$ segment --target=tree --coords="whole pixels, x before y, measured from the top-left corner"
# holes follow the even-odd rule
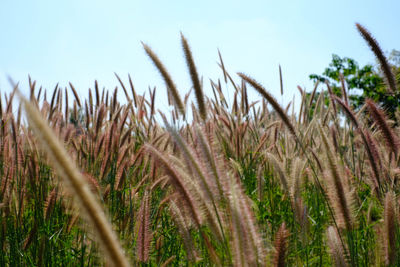
[[[309,78],[314,81],[329,82],[332,89],[333,93],[340,97],[342,96],[341,81],[340,75],[342,75],[348,94],[350,105],[357,110],[364,104],[366,98],[372,99],[383,107],[393,119],[394,113],[400,106],[400,92],[397,91],[393,93],[388,91],[384,81],[384,74],[375,66],[370,64],[360,67],[358,63],[353,59],[346,57],[341,58],[333,53],[331,62],[321,75],[313,74],[309,75]],[[400,51],[392,50],[388,58],[392,70],[396,75],[397,84],[400,84]]]

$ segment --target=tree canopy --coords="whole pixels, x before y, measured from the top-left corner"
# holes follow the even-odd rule
[[[387,112],[391,116],[393,116],[395,111],[400,107],[400,92],[398,91],[392,93],[388,90],[384,81],[384,75],[382,72],[376,65],[368,64],[364,66],[360,66],[354,59],[346,57],[341,57],[333,53],[331,62],[321,75],[313,74],[309,75],[309,78],[315,82],[328,82],[332,89],[333,93],[340,97],[342,96],[342,91],[341,87],[345,86],[348,93],[349,103],[356,110],[362,106],[367,98],[369,98],[380,104]],[[387,58],[394,74],[396,75],[396,83],[400,85],[400,51],[393,49]]]

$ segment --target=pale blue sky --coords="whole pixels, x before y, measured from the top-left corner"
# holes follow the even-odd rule
[[[58,81],[63,88],[70,80],[79,90],[79,94],[86,97],[88,87],[92,87],[96,78],[102,86],[112,89],[118,84],[113,73],[117,72],[125,81],[130,72],[139,93],[144,92],[150,86],[158,86],[158,102],[163,104],[165,88],[159,75],[143,51],[141,40],[150,45],[166,65],[182,93],[189,91],[190,83],[180,45],[180,30],[189,39],[199,72],[205,79],[223,77],[217,63],[218,59],[217,48],[221,51],[226,67],[231,74],[241,70],[257,79],[274,95],[279,96],[279,85],[278,64],[282,65],[286,102],[297,92],[296,85],[312,88],[308,77],[309,73],[321,73],[330,61],[332,53],[356,59],[360,64],[374,63],[374,57],[355,29],[354,23],[359,22],[370,30],[377,39],[384,50],[399,49],[400,39],[398,32],[400,25],[400,1],[390,0],[324,1],[320,0],[262,1],[208,1],[87,1],[83,0],[55,1],[34,1],[0,0],[0,92],[10,91],[6,76],[9,75],[26,87],[28,73],[41,84],[52,90]],[[207,95],[211,95],[207,81],[205,87]]]

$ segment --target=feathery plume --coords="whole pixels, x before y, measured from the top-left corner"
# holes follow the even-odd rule
[[[101,127],[102,127],[103,120],[106,114],[105,107],[104,105],[101,105],[99,111],[98,109],[96,124],[95,130],[95,134],[94,136],[96,139],[98,135]]]
[[[388,88],[391,92],[392,93],[396,92],[396,80],[394,75],[389,64],[380,47],[377,41],[371,34],[367,29],[358,23],[356,23],[356,26],[359,32],[364,39],[366,41],[378,60],[382,71],[383,71],[385,79],[384,79],[388,87]]]
[[[123,90],[125,95],[128,102],[131,100],[129,96],[125,86],[121,79],[120,78],[117,74],[117,73],[114,72],[114,74],[119,82]]]
[[[393,192],[390,191],[386,193],[384,203],[384,232],[385,236],[384,240],[385,244],[384,246],[385,250],[385,257],[386,263],[390,266],[394,266],[396,258],[397,251],[396,244],[396,222],[397,218],[396,213],[396,207],[395,196]]]
[[[52,212],[56,203],[57,196],[57,192],[56,188],[54,188],[49,195],[46,201],[45,202],[45,209],[44,213],[45,215],[45,219],[48,220],[50,215]]]
[[[100,104],[100,97],[98,84],[97,80],[95,80],[95,84],[94,88],[95,87],[96,102],[96,106],[97,108]]]
[[[356,128],[356,129],[359,133],[360,134],[364,144],[368,157],[374,176],[374,180],[375,186],[379,189],[381,186],[380,178],[380,174],[378,168],[379,163],[378,154],[373,152],[377,151],[373,146],[372,138],[370,135],[368,130],[364,130],[362,129],[360,124],[355,115],[348,105],[347,105],[339,98],[335,96],[335,99],[337,103],[341,106],[346,115],[350,120]],[[377,192],[379,196],[379,191],[377,191]]]
[[[37,235],[37,231],[38,227],[36,223],[35,223],[28,236],[24,242],[23,246],[23,250],[26,251],[29,247],[36,236]]]
[[[144,43],[142,43],[146,53],[152,61],[160,73],[163,78],[168,90],[168,91],[173,97],[174,102],[177,108],[183,117],[185,117],[185,108],[178,91],[176,86],[167,70],[161,61],[158,57],[148,45]]]
[[[186,39],[182,33],[181,34],[181,40],[184,53],[186,61],[188,67],[192,82],[195,93],[196,98],[200,115],[203,121],[205,120],[207,115],[206,112],[206,106],[203,91],[200,82],[196,67],[194,62],[190,47]]]
[[[343,101],[343,100],[336,96],[334,96],[334,98],[336,101],[342,108],[346,115],[354,125],[357,129],[361,129],[358,119],[357,120],[356,116],[349,106],[344,102]]]
[[[342,96],[346,105],[349,105],[348,101],[348,97],[346,87],[345,79],[343,73],[340,72],[339,74],[339,78],[341,83]]]
[[[344,251],[339,235],[337,231],[333,226],[329,226],[327,230],[327,237],[328,245],[330,249],[330,253],[336,267],[345,267],[349,265],[346,262],[345,254]]]
[[[315,81],[317,82],[315,83],[314,88],[310,97],[309,104],[308,103],[308,108],[310,109],[313,103],[314,98],[319,84],[319,81]],[[316,105],[316,108],[318,108],[318,105]]]
[[[76,101],[79,107],[81,107],[81,103],[78,95],[75,88],[74,87],[70,81],[69,84],[69,85],[74,95]]]
[[[138,214],[138,224],[139,222],[138,230],[138,234],[137,243],[136,247],[138,260],[141,262],[147,262],[149,259],[150,248],[150,244],[152,237],[150,226],[150,218],[151,196],[151,192],[146,190],[144,194],[140,208]]]
[[[275,250],[274,261],[274,266],[277,267],[282,267],[286,266],[285,260],[288,247],[287,246],[289,234],[288,230],[287,230],[285,222],[280,226],[280,227],[275,236],[274,246]]]
[[[268,159],[272,164],[274,168],[274,169],[279,175],[281,184],[286,193],[290,194],[289,193],[289,184],[285,173],[283,170],[282,164],[280,162],[274,154],[270,153],[267,152],[266,155]]]
[[[172,256],[165,261],[161,266],[162,267],[172,266],[170,265],[173,261],[174,259],[175,261],[176,256],[174,255]]]
[[[238,73],[238,75],[248,83],[255,89],[271,104],[282,120],[288,128],[290,132],[295,138],[298,142],[299,138],[297,136],[295,129],[287,115],[280,105],[278,103],[274,97],[266,91],[262,85],[261,85],[256,81],[250,77],[242,73]]]
[[[224,63],[222,59],[222,57],[219,49],[218,48],[218,53],[220,61],[220,64],[219,64],[223,72],[224,78],[225,83],[227,83],[227,73],[225,68]]]
[[[343,182],[340,176],[339,171],[336,160],[333,155],[331,151],[331,147],[323,129],[319,124],[319,130],[325,150],[328,162],[329,169],[330,173],[329,178],[332,184],[332,188],[334,192],[329,193],[330,199],[333,205],[338,221],[339,226],[344,226],[347,230],[351,230],[353,226],[353,218],[348,199],[348,192],[346,192]]]
[[[169,160],[165,156],[152,146],[148,144],[144,144],[144,150],[151,154],[156,160],[156,163],[162,165],[167,175],[171,178],[171,182],[174,186],[177,191],[181,194],[184,200],[189,208],[189,211],[196,224],[196,226],[200,226],[202,222],[202,218],[200,212],[202,209],[201,207],[195,199],[193,195],[185,182],[176,169],[172,165]]]
[[[192,262],[196,261],[198,257],[197,252],[193,243],[193,239],[190,233],[190,224],[184,215],[184,209],[180,208],[177,204],[175,199],[171,199],[169,207],[170,207],[171,214],[173,215],[173,219],[176,223],[178,227],[179,232],[182,237],[185,248],[187,255],[188,260]]]
[[[230,192],[228,196],[229,198],[229,211],[231,227],[231,242],[233,251],[234,261],[236,266],[250,266],[265,265],[265,250],[263,242],[257,227],[253,212],[252,212],[249,198],[244,193],[238,180],[232,175],[230,175]]]
[[[280,91],[282,97],[283,94],[283,83],[282,72],[281,65],[279,65],[279,70],[280,84]]]
[[[329,95],[331,102],[334,112],[334,116],[336,116],[337,112],[337,108],[336,107],[334,95],[331,87],[330,87],[328,79],[327,81],[326,79],[325,83],[327,87]]]
[[[385,142],[386,140],[387,147],[391,150],[397,155],[400,144],[400,141],[398,137],[387,123],[387,119],[384,113],[381,109],[377,107],[374,101],[368,98],[365,102],[370,113],[375,123],[377,124],[381,131],[384,137]]]

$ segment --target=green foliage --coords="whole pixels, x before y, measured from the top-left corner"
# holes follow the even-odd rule
[[[354,59],[346,57],[341,58],[341,57],[333,53],[331,62],[321,75],[313,74],[309,75],[309,78],[314,81],[327,82],[329,83],[334,94],[342,98],[342,88],[340,76],[342,74],[345,81],[348,92],[349,101],[353,108],[357,110],[363,105],[366,98],[372,99],[376,102],[381,104],[383,108],[385,108],[390,116],[393,117],[394,113],[400,105],[400,92],[395,92],[395,94],[389,93],[386,89],[383,78],[383,74],[374,66],[370,64],[361,67]],[[399,78],[400,62],[400,52],[396,50],[393,50],[389,57],[389,60],[392,65],[393,71]],[[326,92],[326,99],[328,96]]]

